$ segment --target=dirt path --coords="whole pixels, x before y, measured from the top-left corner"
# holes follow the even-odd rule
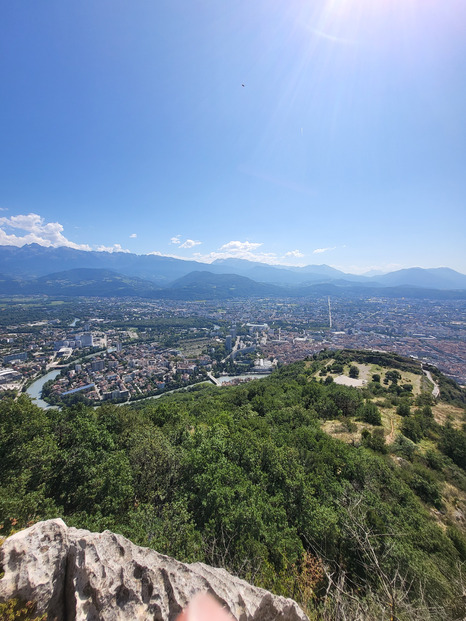
[[[387,436],[386,441],[387,444],[391,444],[393,442],[394,438],[394,433],[395,431],[394,427],[393,418],[390,418],[391,430],[390,434]]]
[[[438,385],[434,380],[430,372],[422,368],[422,369],[424,373],[428,379],[430,381],[433,383],[434,387],[432,391],[432,395],[434,398],[438,398],[440,394],[440,390]]]

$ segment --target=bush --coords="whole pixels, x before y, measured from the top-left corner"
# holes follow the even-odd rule
[[[466,561],[466,538],[462,532],[455,526],[449,526],[446,531],[447,535],[450,539],[460,555],[461,561]]]
[[[380,428],[376,428],[372,433],[366,429],[363,430],[361,435],[362,441],[363,446],[372,450],[383,454],[387,453],[387,446],[385,440],[384,430]]]
[[[411,475],[408,480],[408,484],[419,497],[427,503],[439,507],[441,506],[441,497],[439,485],[436,476],[429,470],[420,464],[416,464],[413,468]]]
[[[416,452],[416,447],[414,443],[403,435],[399,434],[395,439],[392,445],[392,452],[406,459],[411,461],[415,452]]]
[[[442,452],[449,457],[459,466],[464,469],[466,469],[466,435],[463,431],[453,428],[448,422],[442,430],[439,442],[439,447]]]
[[[396,413],[401,416],[405,417],[410,416],[410,412],[411,413],[409,404],[405,402],[402,402],[397,406]]]
[[[421,428],[419,424],[413,417],[408,417],[403,420],[401,428],[402,434],[411,440],[416,443],[422,438],[422,432]]]
[[[364,422],[368,423],[372,425],[381,425],[382,423],[381,416],[380,412],[374,403],[370,402],[367,402],[359,408],[357,413],[358,419]]]
[[[440,455],[436,452],[432,450],[428,450],[425,455],[425,460],[427,465],[432,469],[436,470],[441,471],[443,467],[442,459]]]

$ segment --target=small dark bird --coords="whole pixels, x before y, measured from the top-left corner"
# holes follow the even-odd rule
[[[245,87],[245,84],[242,84],[242,87]]]

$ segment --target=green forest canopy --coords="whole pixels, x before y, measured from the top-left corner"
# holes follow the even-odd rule
[[[434,448],[423,455],[406,433],[389,450],[379,429],[377,413],[370,392],[320,382],[314,376],[320,361],[288,365],[267,379],[232,388],[206,388],[132,406],[105,405],[96,410],[80,405],[58,411],[38,409],[26,396],[0,401],[0,522],[3,535],[40,519],[61,516],[70,525],[99,530],[107,528],[130,537],[133,541],[186,561],[200,560],[227,569],[259,585],[297,599],[313,615],[324,605],[326,589],[337,575],[346,580],[344,588],[364,602],[375,596],[381,609],[401,603],[404,588],[411,606],[435,606],[441,611],[422,618],[462,618],[459,567],[466,559],[466,536],[455,523],[439,526],[432,514],[442,510],[442,490],[446,480],[463,494],[466,490],[466,436],[463,428],[437,425],[424,406],[409,415]],[[359,441],[349,446],[321,431],[321,421],[335,418],[373,421]],[[382,572],[374,570],[374,557]]]

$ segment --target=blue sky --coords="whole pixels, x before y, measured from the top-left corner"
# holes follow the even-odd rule
[[[38,243],[170,255],[206,261],[231,256],[298,265],[324,263],[352,272],[415,266],[428,267],[449,266],[466,274],[466,3],[462,0],[235,0],[46,0],[2,3],[0,26],[0,244]]]

